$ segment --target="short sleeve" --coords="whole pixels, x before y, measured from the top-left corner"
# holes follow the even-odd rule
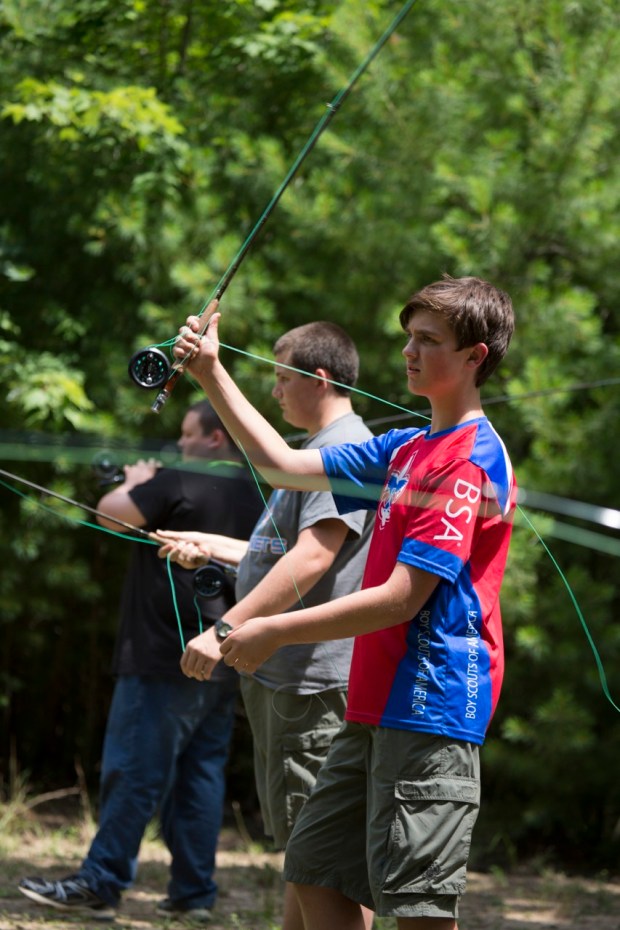
[[[470,557],[481,513],[486,509],[483,491],[488,482],[484,471],[470,461],[457,458],[436,471],[429,472],[423,487],[411,490],[401,549],[397,560],[441,576],[449,581],[454,581]]]
[[[153,477],[144,483],[137,485],[129,491],[129,495],[144,517],[147,529],[155,529],[163,525],[169,516],[171,510],[180,495],[178,477],[172,469],[159,469]]]
[[[361,443],[350,443],[322,448],[321,453],[326,474],[329,479],[333,496],[340,514],[360,509],[369,510],[376,510],[390,461],[396,450],[420,431],[414,430],[394,430]]]

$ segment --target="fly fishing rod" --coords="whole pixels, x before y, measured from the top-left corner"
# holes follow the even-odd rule
[[[194,571],[193,585],[196,596],[209,599],[218,597],[228,590],[234,592],[234,583],[237,573],[237,566],[216,559],[210,558],[208,563]],[[10,472],[0,469],[0,475],[22,484],[41,493],[88,512],[98,517],[102,517],[130,531],[154,544],[158,543],[148,531],[103,512]]]
[[[45,487],[39,485],[29,480],[4,470],[0,468],[0,475],[18,482],[42,493],[62,501],[63,502],[84,510],[98,517],[102,517],[140,536],[150,540],[151,536],[148,532],[142,529],[73,499]]]
[[[416,0],[408,0],[362,62],[353,73],[346,86],[336,94],[293,163],[279,187],[229,266],[199,315],[214,301],[219,301],[232,281],[254,241],[262,229],[303,162],[334,117],[356,83],[410,11]],[[171,366],[167,356],[155,345],[136,351],[129,363],[129,375],[138,386],[149,389],[162,387],[152,406],[153,412],[159,413],[169,397],[182,373],[183,365],[187,358],[177,361]],[[205,334],[209,319],[198,333]]]

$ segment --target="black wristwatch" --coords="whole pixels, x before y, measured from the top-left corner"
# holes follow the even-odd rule
[[[220,641],[224,641],[231,632],[232,632],[233,628],[230,624],[220,618],[215,622],[214,626],[216,638]]]

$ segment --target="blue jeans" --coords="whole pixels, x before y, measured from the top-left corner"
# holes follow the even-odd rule
[[[217,842],[222,820],[225,791],[225,774],[238,690],[237,681],[201,682],[191,679],[161,679],[138,676],[121,676],[117,681],[108,718],[103,751],[98,832],[78,873],[101,898],[111,905],[118,904],[121,892],[132,884],[136,877],[138,853],[145,829],[159,808],[164,839],[172,857],[168,897],[183,907],[212,907],[218,890],[213,878]]]

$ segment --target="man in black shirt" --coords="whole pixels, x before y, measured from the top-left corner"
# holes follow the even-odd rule
[[[195,920],[208,920],[218,889],[212,877],[225,793],[225,773],[238,689],[238,675],[221,663],[218,674],[205,683],[187,678],[180,672],[179,661],[185,642],[198,634],[201,620],[206,625],[218,619],[234,602],[232,591],[201,602],[201,619],[196,604],[192,572],[158,559],[158,545],[136,542],[122,592],[119,628],[113,666],[117,678],[107,724],[103,750],[98,831],[77,874],[53,883],[39,878],[23,879],[19,890],[38,903],[106,919],[113,917],[122,892],[135,880],[139,848],[146,826],[159,808],[163,835],[172,857],[168,896],[157,908],[166,915],[185,914]],[[160,468],[152,459],[124,467],[125,481],[103,496],[96,508],[111,518],[98,520],[103,526],[122,532],[115,518],[150,531],[160,528],[195,529],[248,539],[262,507],[259,491],[239,458],[239,452],[207,400],[192,406],[184,417],[179,445],[183,461],[179,468]]]

